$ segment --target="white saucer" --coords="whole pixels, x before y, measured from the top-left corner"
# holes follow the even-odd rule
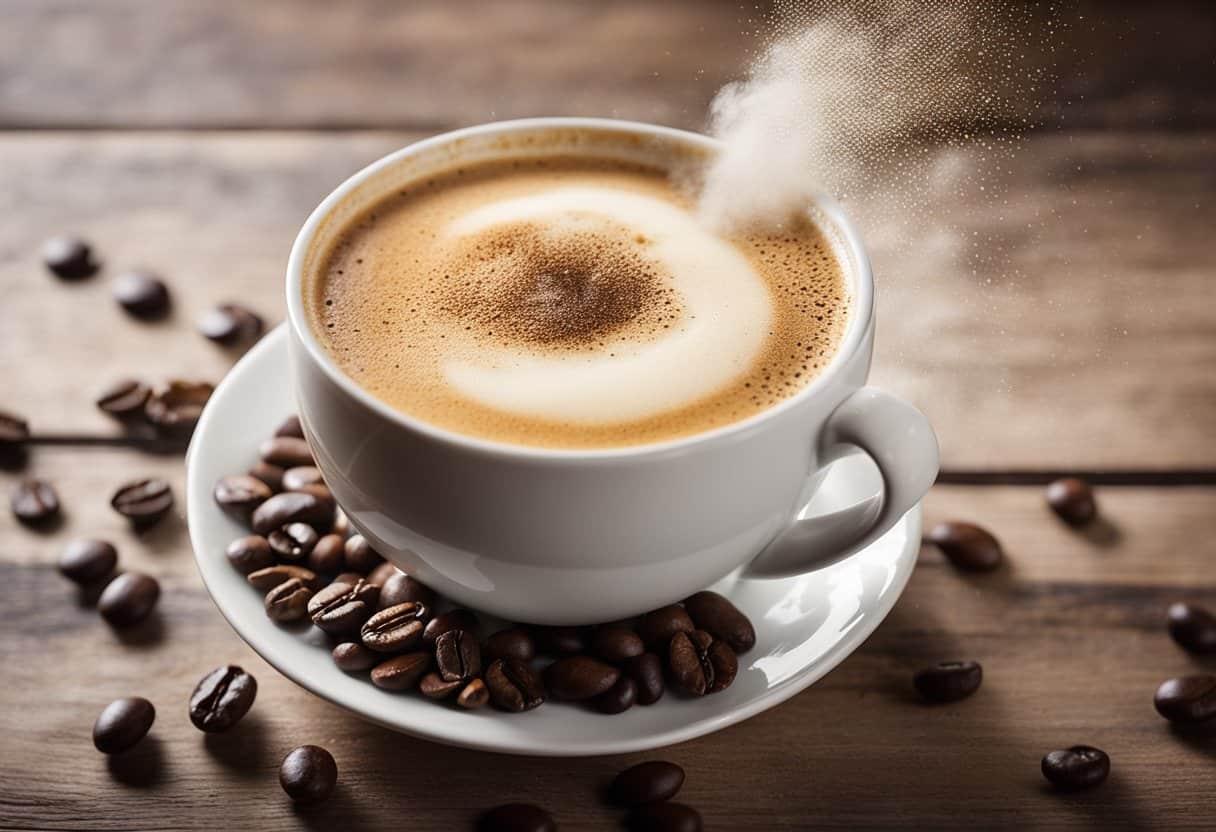
[[[756,647],[741,657],[739,673],[731,688],[693,701],[668,691],[657,704],[608,717],[578,706],[549,703],[524,714],[504,714],[488,708],[472,712],[431,702],[415,694],[393,694],[374,688],[366,678],[344,674],[333,663],[319,630],[302,631],[279,628],[265,616],[260,595],[225,561],[225,545],[247,531],[217,507],[211,496],[214,483],[222,475],[246,470],[255,460],[256,446],[294,409],[285,327],[280,327],[255,346],[222,381],[202,415],[187,456],[187,508],[190,533],[200,573],[216,605],[242,638],[276,669],[313,693],[385,727],[433,741],[471,748],[530,755],[573,756],[634,752],[674,744],[719,730],[781,703],[819,679],[857,648],[886,616],[902,592],[915,563],[920,539],[920,508],[915,509],[873,546],[844,562],[810,575],[780,580],[722,580],[714,588],[730,597],[752,619],[758,635]],[[868,459],[853,456],[834,465],[807,514],[841,509],[878,491],[877,475]]]

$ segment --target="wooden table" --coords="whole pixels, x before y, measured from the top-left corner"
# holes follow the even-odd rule
[[[873,229],[882,323],[873,381],[912,399],[933,419],[942,440],[944,475],[925,503],[926,521],[963,517],[986,525],[1003,540],[1009,563],[994,575],[962,576],[926,547],[906,594],[872,639],[828,677],[782,706],[717,734],[652,754],[559,761],[471,753],[398,736],[362,722],[290,684],[254,655],[217,614],[196,573],[180,515],[137,537],[106,505],[115,485],[139,475],[165,476],[182,496],[182,459],[119,448],[37,447],[24,473],[52,480],[66,505],[63,524],[39,535],[0,512],[0,737],[0,828],[467,829],[479,809],[516,798],[548,806],[566,830],[611,828],[595,789],[621,767],[655,755],[679,761],[689,774],[682,798],[702,809],[710,829],[1155,827],[1211,828],[1216,732],[1176,733],[1152,711],[1152,694],[1160,680],[1206,667],[1174,646],[1162,626],[1165,606],[1180,598],[1216,603],[1216,251],[1215,14],[1203,3],[1085,3],[1073,11],[1048,127],[1028,137],[1013,164],[1001,210],[934,195],[921,243],[909,246]],[[712,91],[742,70],[761,24],[751,6],[711,2],[520,3],[226,2],[0,0],[0,408],[26,413],[37,431],[113,435],[116,429],[91,404],[98,387],[118,376],[219,378],[237,357],[194,334],[191,320],[212,302],[244,298],[275,322],[282,317],[281,278],[290,241],[307,213],[337,181],[381,154],[438,129],[515,116],[557,113],[616,115],[697,128]],[[106,536],[120,545],[122,564],[159,576],[165,592],[154,622],[131,636],[116,636],[53,569],[68,538]],[[186,720],[185,699],[202,672],[227,661],[245,665],[261,682],[255,711],[231,734],[204,738]],[[305,741],[330,747],[342,771],[336,798],[312,810],[293,809],[275,782],[281,755]],[[110,762],[90,747],[90,725],[105,702],[128,693],[148,696],[160,710],[152,736],[133,754]],[[1061,469],[1101,472],[1102,533],[1073,532],[1045,510],[1040,483]],[[108,277],[134,264],[162,270],[173,287],[175,312],[161,324],[132,323],[108,298]],[[1077,796],[1051,793],[1037,770],[1043,752],[1081,742],[1109,751],[1114,773],[1101,789]],[[977,658],[985,667],[983,690],[953,707],[923,707],[908,694],[913,670],[944,658]],[[76,285],[49,278],[37,260],[40,240],[65,229],[92,239],[105,263],[103,274]],[[972,269],[961,265],[948,243],[975,232],[1003,254]],[[4,492],[23,474],[0,471]]]

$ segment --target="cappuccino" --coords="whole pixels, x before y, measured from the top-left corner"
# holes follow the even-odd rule
[[[846,328],[851,301],[843,267],[823,230],[803,216],[778,231],[722,237],[697,222],[695,199],[660,169],[608,159],[549,156],[479,163],[427,178],[386,196],[346,223],[304,276],[304,302],[312,328],[337,365],[371,394],[406,415],[443,429],[492,441],[549,448],[588,449],[640,445],[692,435],[746,419],[797,393],[831,361]]]

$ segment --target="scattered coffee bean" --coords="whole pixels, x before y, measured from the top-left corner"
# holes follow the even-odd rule
[[[487,661],[512,658],[527,662],[532,660],[536,654],[534,642],[529,634],[524,628],[514,627],[496,632],[487,638],[482,648],[483,658]]]
[[[261,317],[241,304],[225,303],[208,310],[197,319],[196,326],[200,333],[210,340],[227,345],[256,340],[263,333],[264,323]]]
[[[1097,786],[1107,779],[1110,769],[1110,760],[1108,755],[1099,749],[1079,744],[1068,749],[1050,751],[1041,761],[1041,770],[1046,779],[1058,789],[1072,791],[1087,789]]]
[[[18,520],[28,525],[36,526],[48,523],[59,515],[60,505],[56,491],[48,482],[38,479],[27,479],[19,482],[12,491],[10,501],[12,511]]]
[[[588,651],[589,646],[589,638],[590,632],[587,628],[566,626],[533,626],[531,632],[537,652],[542,654],[556,656],[574,655]]]
[[[141,697],[126,697],[114,701],[105,707],[95,722],[93,729],[93,741],[96,748],[104,754],[117,754],[130,749],[146,736],[155,719],[155,709],[151,702]]]
[[[353,642],[343,642],[334,647],[331,654],[336,665],[342,670],[348,672],[359,672],[370,670],[377,662],[381,661],[383,657],[359,643]]]
[[[248,474],[262,481],[274,492],[282,491],[282,477],[285,472],[283,468],[262,461],[258,461],[249,469]]]
[[[599,712],[612,715],[621,713],[629,709],[635,704],[637,697],[637,684],[632,678],[623,674],[610,689],[590,700],[590,705]]]
[[[131,627],[143,621],[151,612],[155,606],[160,594],[159,582],[144,573],[128,572],[118,576],[107,585],[100,595],[97,606],[99,612],[110,625],[119,628]]]
[[[684,607],[696,628],[708,632],[716,639],[723,641],[737,654],[746,652],[754,647],[756,639],[754,627],[748,618],[729,600],[718,593],[710,591],[701,591],[684,600]]]
[[[647,613],[638,622],[637,632],[650,649],[666,649],[674,635],[678,632],[691,633],[695,628],[693,621],[683,607],[673,604]]]
[[[1205,722],[1216,717],[1216,676],[1205,674],[1170,679],[1160,685],[1154,697],[1154,705],[1161,715],[1172,722],[1185,723]]]
[[[98,408],[109,415],[121,419],[143,416],[145,404],[151,393],[151,389],[139,380],[127,378],[113,383],[100,393],[95,402]]]
[[[117,551],[113,545],[107,541],[91,539],[80,539],[69,542],[60,555],[57,566],[60,573],[75,583],[84,586],[95,584],[111,575],[117,564]]]
[[[123,485],[116,491],[111,500],[111,506],[121,515],[125,517],[137,528],[146,528],[160,521],[172,508],[174,501],[172,490],[166,481],[158,479],[141,479]]]
[[[642,705],[651,705],[660,700],[665,689],[663,665],[658,655],[648,652],[631,660],[627,663],[625,672],[637,683],[637,702]]]
[[[113,297],[129,314],[142,319],[149,320],[165,316],[171,303],[168,289],[164,282],[155,275],[145,272],[128,272],[117,277],[112,284]]]
[[[283,490],[295,491],[311,485],[324,485],[324,481],[319,469],[313,466],[298,466],[284,470],[282,481]]]
[[[293,623],[303,620],[308,616],[310,604],[314,597],[313,591],[300,578],[291,578],[276,585],[268,591],[264,599],[264,608],[268,617],[279,623]]]
[[[55,275],[66,280],[74,280],[86,278],[96,273],[98,267],[93,259],[90,247],[83,239],[70,236],[58,236],[47,239],[42,245],[41,254],[44,265]]]
[[[665,761],[655,760],[637,764],[619,773],[610,784],[607,795],[611,802],[621,806],[628,807],[671,800],[679,791],[685,781],[685,772],[679,765]]]
[[[938,547],[955,567],[967,571],[990,571],[999,567],[1003,559],[1003,553],[999,543],[988,531],[973,524],[963,522],[954,521],[937,524],[930,532],[927,539]]]
[[[459,706],[471,710],[481,708],[489,702],[490,695],[486,685],[481,679],[475,678],[466,684],[459,694],[456,701]]]
[[[317,532],[310,526],[304,523],[297,522],[288,524],[279,529],[272,531],[267,537],[268,544],[273,552],[281,559],[291,561],[299,561],[308,557],[311,553],[319,538]]]
[[[292,437],[301,439],[305,438],[301,423],[298,415],[293,414],[285,419],[275,430],[274,436],[279,437]]]
[[[206,733],[220,733],[228,730],[240,720],[252,707],[257,691],[256,678],[238,666],[229,665],[215,669],[201,679],[190,698],[189,707],[190,718],[195,727]]]
[[[366,575],[378,566],[383,560],[382,556],[373,549],[370,544],[362,535],[356,534],[349,538],[345,544],[345,563],[347,569]]]
[[[314,466],[315,462],[310,448],[305,439],[289,436],[277,436],[263,442],[259,449],[259,455],[262,461],[288,469],[303,466]]]
[[[625,819],[625,827],[632,832],[699,832],[703,829],[701,815],[694,809],[684,804],[671,802],[661,802],[635,807]]]
[[[271,497],[273,493],[265,483],[251,475],[231,475],[220,478],[216,483],[213,492],[213,497],[220,507],[241,517],[248,518],[257,507]]]
[[[431,671],[423,676],[419,685],[420,692],[425,697],[436,701],[446,699],[463,688],[466,683],[460,680],[446,681],[436,672]]]
[[[600,658],[610,663],[619,664],[624,662],[645,652],[645,646],[640,636],[632,630],[618,625],[607,625],[596,629],[592,642],[593,652]]]
[[[724,642],[714,640],[710,634],[700,629],[691,633],[677,632],[672,638],[669,648],[669,666],[673,677],[678,686],[691,696],[699,696],[720,691],[728,687],[733,681],[737,673],[737,657]]]
[[[493,704],[501,710],[516,713],[536,708],[545,701],[546,693],[541,677],[526,661],[516,658],[500,658],[493,661],[486,669],[485,680]]]
[[[543,676],[545,688],[554,699],[576,701],[590,699],[603,693],[615,685],[621,674],[617,668],[587,656],[578,655],[562,658],[547,667]]]
[[[302,804],[314,804],[326,800],[335,789],[338,775],[336,763],[331,754],[323,748],[313,745],[305,745],[296,748],[287,754],[281,763],[279,777],[282,788],[294,802]]]
[[[1071,525],[1078,526],[1088,523],[1098,514],[1092,487],[1082,479],[1070,477],[1056,480],[1048,485],[1045,492],[1046,501],[1059,517]]]
[[[913,678],[914,687],[926,701],[934,703],[949,703],[969,697],[979,689],[982,681],[982,668],[979,663],[972,661],[947,661],[918,671]]]
[[[310,569],[321,574],[335,574],[342,571],[344,567],[344,539],[338,534],[327,534],[318,540],[308,555],[307,563]]]
[[[21,445],[29,439],[30,433],[28,422],[24,419],[14,414],[0,410],[0,448]]]
[[[419,603],[431,608],[436,598],[435,592],[411,576],[400,571],[393,567],[393,571],[383,583],[380,598],[380,606],[383,608],[409,602]]]
[[[374,611],[379,592],[378,588],[361,579],[352,584],[333,583],[317,592],[308,605],[308,613],[314,624],[323,631],[335,635],[354,633],[369,619]]]
[[[374,667],[371,672],[371,682],[384,690],[401,691],[415,687],[431,665],[431,653],[424,651],[416,651],[387,659]]]
[[[1167,613],[1168,629],[1175,642],[1188,651],[1197,654],[1203,655],[1216,653],[1216,616],[1203,607],[1180,602],[1171,605]]]
[[[363,625],[360,631],[360,637],[363,644],[370,649],[382,653],[396,653],[417,648],[421,643],[425,622],[429,617],[429,611],[426,606],[415,602],[407,602],[380,610],[372,616]]]
[[[461,629],[476,633],[478,626],[477,618],[471,611],[461,608],[457,608],[436,616],[429,622],[424,630],[423,637],[424,643],[433,646],[437,640],[442,634],[451,630]]]
[[[441,676],[445,681],[468,680],[480,674],[482,665],[478,640],[472,631],[454,628],[443,633],[435,641],[436,663]]]
[[[536,805],[521,803],[509,803],[494,808],[481,815],[477,826],[478,832],[556,832],[557,826],[550,814]]]
[[[311,494],[300,492],[283,492],[274,495],[258,506],[252,515],[251,522],[254,532],[265,535],[290,523],[302,522],[311,526],[319,533],[327,533],[332,523],[334,511],[334,504]]]
[[[314,592],[321,587],[321,582],[316,574],[310,570],[296,565],[283,564],[263,568],[247,574],[247,581],[257,590],[264,593],[278,585],[292,579],[298,580]]]
[[[247,576],[252,573],[273,566],[275,562],[274,556],[266,539],[259,535],[248,535],[233,540],[224,551],[231,566],[242,574]]]
[[[193,430],[214,390],[210,383],[173,380],[152,391],[144,406],[144,417],[162,433],[177,436],[188,436]]]

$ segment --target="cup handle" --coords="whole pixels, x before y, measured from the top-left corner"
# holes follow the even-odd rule
[[[898,398],[873,387],[863,387],[848,398],[829,417],[820,444],[820,457],[824,466],[859,448],[876,463],[884,485],[880,495],[836,512],[794,521],[777,535],[755,559],[744,568],[743,577],[776,578],[815,570],[831,565],[869,545],[886,532],[923,497],[937,477],[939,457],[937,439],[926,417],[911,405]]]

